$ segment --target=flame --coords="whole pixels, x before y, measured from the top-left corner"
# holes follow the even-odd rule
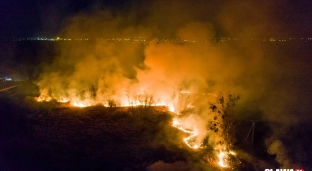
[[[42,95],[38,96],[40,97],[34,98],[37,100],[35,101],[42,102],[48,102],[52,100],[52,98],[48,96]]]
[[[85,107],[91,106],[92,105],[88,102],[78,101],[79,102],[76,101],[72,103],[73,106],[82,108]]]
[[[196,138],[198,135],[198,130],[197,132],[195,128],[194,130],[183,127],[183,124],[176,118],[174,118],[172,122],[172,126],[184,132],[185,133],[190,134],[189,136],[183,139],[183,142],[190,148],[195,150],[203,147],[201,146],[203,145],[192,142],[196,139]],[[230,167],[230,156],[234,156],[237,154],[233,151],[226,150],[228,149],[226,148],[221,148],[218,150],[217,157],[217,161],[214,160],[212,163],[213,164],[217,163],[218,166],[222,168],[226,168]]]
[[[173,105],[169,105],[171,106],[168,106],[170,112],[175,112],[175,109]]]
[[[225,152],[221,151],[218,155],[218,164],[219,166],[224,168],[228,167],[228,166],[225,159],[227,156],[227,154]]]
[[[128,93],[123,91],[123,95],[119,96],[118,95],[115,99],[117,100],[111,99],[115,104],[114,106],[128,107],[133,106],[166,106],[170,112],[175,112],[175,108],[174,105],[168,102],[161,101],[155,102],[152,101],[151,95],[145,93],[139,92],[132,96]],[[68,103],[73,106],[78,107],[85,107],[94,105],[99,104],[101,104],[106,107],[110,107],[110,106],[109,102],[105,100],[99,101],[101,100],[87,98],[84,100],[80,100],[79,98],[75,97],[66,97],[52,98],[51,96],[43,95],[43,94],[36,98],[35,99],[36,101],[41,102],[48,102],[54,99],[55,100],[60,103]]]
[[[126,92],[123,92],[121,96],[117,96],[112,99],[119,99],[116,102],[116,106],[146,106],[144,105],[153,106],[166,106],[170,112],[178,114],[173,104],[176,104],[176,102],[161,99],[155,102],[148,98],[152,97],[145,93],[138,93],[133,96]],[[189,135],[183,139],[183,143],[187,145],[190,149],[197,150],[204,147],[203,145],[195,141],[199,138],[198,137],[199,133],[196,127],[197,123],[192,123],[192,126],[186,119],[185,121],[177,118],[173,118],[172,122],[172,126]],[[98,100],[87,98],[83,100],[79,100],[79,98],[73,97],[62,97],[54,99],[61,103],[68,103],[72,106],[82,108],[90,106],[97,104],[101,104],[106,107],[110,106],[109,102],[105,100],[100,101]],[[226,168],[230,167],[230,155],[235,156],[235,152],[226,150],[228,148],[217,148],[219,149],[216,154],[216,158],[212,163],[222,168]],[[41,95],[35,99],[39,102],[48,102],[55,98],[45,95]],[[195,106],[190,103],[185,106],[189,109]],[[190,94],[193,92],[186,91],[182,91],[179,93],[186,94]]]
[[[172,126],[175,127],[180,130],[186,133],[190,134],[191,135],[183,139],[184,143],[189,147],[193,149],[197,149],[200,148],[200,145],[192,142],[193,139],[197,139],[196,138],[198,134],[198,132],[194,130],[186,129],[182,126],[182,125],[177,119],[173,119],[173,121]]]
[[[230,164],[229,159],[230,155],[234,156],[237,154],[233,151],[226,151],[220,150],[217,156],[218,157],[218,161],[217,163],[220,167],[225,168],[230,167]]]

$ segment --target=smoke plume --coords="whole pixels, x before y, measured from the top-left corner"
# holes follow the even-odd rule
[[[151,97],[150,104],[173,105],[178,110],[183,107],[176,102],[181,92],[202,93],[210,93],[214,94],[220,92],[241,95],[240,107],[242,112],[236,117],[240,119],[249,118],[272,122],[277,122],[289,126],[310,118],[306,112],[311,110],[307,105],[311,95],[302,93],[311,85],[311,81],[304,81],[312,75],[307,72],[303,77],[301,73],[311,70],[304,54],[297,54],[298,58],[294,59],[289,56],[286,45],[281,49],[271,42],[252,41],[252,38],[259,38],[272,35],[277,32],[285,34],[283,23],[279,23],[275,17],[270,17],[278,3],[273,2],[262,5],[254,1],[229,1],[212,2],[200,1],[196,3],[185,1],[164,1],[160,0],[150,3],[134,4],[125,12],[108,11],[95,9],[80,13],[66,20],[65,25],[59,35],[64,38],[79,39],[91,39],[87,41],[77,41],[73,43],[61,43],[60,49],[61,53],[52,64],[47,67],[38,80],[41,94],[59,100],[66,99],[73,103],[82,103],[88,105],[102,104],[107,105],[110,100],[114,100],[118,105],[126,105],[133,104],[139,96]],[[268,144],[269,153],[277,155],[277,160],[283,166],[291,166],[290,161],[286,159],[283,144],[278,140]],[[211,119],[198,110],[195,117],[189,116],[188,120],[195,120],[198,129],[206,130],[207,122]],[[228,43],[211,38],[222,35],[232,38],[241,38],[237,41]],[[199,98],[190,105],[200,106],[202,110],[206,104]],[[261,117],[253,118],[253,108],[263,110]],[[299,101],[304,101],[299,106],[305,107],[298,107]],[[217,141],[218,137],[209,139]],[[247,114],[243,111],[252,111]],[[184,106],[189,105],[186,101]]]

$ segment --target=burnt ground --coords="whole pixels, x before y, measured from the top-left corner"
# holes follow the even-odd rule
[[[74,108],[62,107],[52,103],[33,104],[34,106],[30,107],[26,107],[22,104],[17,102],[13,102],[11,98],[1,97],[0,115],[1,129],[0,136],[1,140],[0,149],[1,150],[0,157],[0,170],[111,170],[143,170],[149,165],[159,160],[170,162],[181,160],[185,160],[187,151],[182,150],[173,142],[174,137],[167,137],[178,132],[170,126],[170,120],[171,116],[162,108],[107,108],[99,106],[86,108]]]
[[[26,82],[22,83],[13,83],[18,86],[5,92],[0,93],[0,170],[11,171],[72,170],[146,170],[146,167],[156,162],[161,161],[165,163],[173,163],[179,161],[185,161],[188,163],[203,163],[204,153],[191,151],[182,143],[181,138],[185,135],[171,126],[172,115],[168,112],[166,107],[142,107],[130,108],[120,107],[108,108],[101,106],[96,106],[84,108],[73,108],[56,102],[40,103],[34,101],[33,98],[36,94],[36,89]],[[240,153],[242,163],[237,170],[256,170],[257,163],[268,166],[266,162],[255,158],[256,155],[249,152],[236,150]],[[2,86],[11,86],[11,83],[2,84]],[[208,166],[214,170],[220,170],[212,166]],[[205,167],[210,164],[205,163]],[[201,168],[199,170],[205,170]]]

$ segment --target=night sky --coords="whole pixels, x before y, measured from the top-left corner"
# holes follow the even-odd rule
[[[1,27],[0,28],[0,37],[21,37],[44,36],[50,36],[54,37],[57,33],[66,19],[84,10],[87,10],[91,8],[104,8],[107,10],[114,10],[119,9],[127,2],[123,1],[119,1],[109,0],[99,2],[90,0],[88,1],[62,0],[48,1],[31,0],[27,1],[23,0],[4,0],[0,2],[0,17],[1,15],[0,23]]]
[[[168,25],[172,22],[177,23],[172,20],[181,20],[178,25],[189,18],[177,17],[178,18],[171,17],[163,19],[154,13],[162,13],[165,7],[169,4],[174,4],[178,9],[169,11],[172,16],[181,16],[181,13],[187,13],[191,15],[193,19],[204,21],[211,23],[217,28],[217,32],[222,36],[227,36],[229,32],[220,25],[219,15],[231,9],[236,13],[240,13],[238,16],[244,20],[249,20],[248,17],[254,17],[256,23],[258,15],[265,15],[270,21],[266,24],[270,25],[267,29],[273,30],[267,33],[271,35],[260,35],[263,36],[284,36],[307,37],[311,36],[312,24],[311,25],[312,11],[312,2],[308,0],[300,0],[296,1],[288,0],[276,1],[278,0],[271,1],[267,0],[259,2],[255,1],[228,1],[224,0],[220,1],[207,1],[199,0],[195,3],[186,0],[178,1],[173,0],[169,1],[147,1],[107,0],[102,1],[96,0],[87,0],[83,1],[69,0],[41,1],[37,0],[2,0],[0,3],[0,37],[32,37],[36,36],[47,37],[56,37],[60,31],[71,17],[83,12],[89,12],[97,10],[104,11],[109,11],[115,15],[120,15],[125,16],[132,15],[132,21],[137,24],[146,25],[153,27],[154,25],[158,28],[164,28],[158,23],[146,22],[146,18],[159,17],[158,21],[165,20],[163,25]],[[251,15],[246,11],[240,9],[247,5],[249,9],[253,9],[257,12]],[[230,19],[232,15],[228,14]],[[182,4],[188,4],[183,6]],[[156,11],[160,8],[160,11]]]

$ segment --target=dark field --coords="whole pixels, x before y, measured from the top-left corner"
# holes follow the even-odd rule
[[[39,103],[34,101],[32,96],[25,95],[36,94],[36,88],[28,82],[13,82],[11,83],[1,83],[2,87],[16,85],[18,86],[0,94],[0,136],[1,140],[0,153],[0,170],[11,170],[15,171],[30,170],[147,170],[146,168],[156,162],[161,161],[168,164],[178,162],[193,163],[197,163],[197,170],[204,170],[208,168],[215,170],[219,169],[204,161],[205,156],[211,157],[211,147],[198,151],[192,151],[181,140],[184,134],[170,125],[173,115],[168,112],[166,107],[117,107],[109,108],[101,106],[97,106],[84,108],[72,108],[65,104],[60,104],[56,102],[48,102]],[[258,163],[269,165],[263,161],[259,160],[246,153],[239,149],[241,165],[236,167],[244,169],[254,170]],[[185,169],[193,167],[185,165]]]
[[[164,107],[108,108],[101,106],[97,106],[85,108],[72,108],[65,104],[60,104],[54,101],[47,103],[36,103],[33,98],[39,96],[38,87],[34,86],[34,82],[26,80],[19,82],[0,82],[0,90],[7,87],[17,86],[9,90],[0,92],[0,170],[12,171],[73,170],[143,170],[159,161],[173,165],[178,162],[183,162],[182,170],[221,170],[204,161],[206,154],[211,154],[211,147],[200,151],[192,151],[181,141],[186,135],[170,125],[173,115]],[[279,160],[286,160],[290,157],[294,163],[307,170],[311,167],[310,160],[312,152],[311,139],[311,86],[311,43],[300,44],[289,42],[281,44],[258,43],[264,47],[263,56],[264,60],[270,56],[276,56],[272,59],[276,72],[263,73],[267,78],[268,87],[265,96],[251,98],[238,111],[235,134],[237,141],[234,145],[238,154],[241,164],[236,166],[236,170],[263,170],[267,168],[280,168]],[[27,78],[31,80],[37,80],[44,67],[52,62],[60,54],[59,46],[51,42],[15,42],[5,43],[0,44],[4,50],[0,52],[1,58],[4,62],[1,66],[1,77],[7,76]],[[282,107],[289,113],[286,117],[281,113],[267,112],[265,107],[261,109],[257,108],[257,104],[268,103],[266,107],[275,109],[279,102],[284,100],[284,93],[289,95],[294,101]],[[278,158],[276,153],[268,154],[265,141],[271,137],[275,137],[283,142],[285,151],[280,151]],[[250,120],[257,120],[253,145],[244,141],[251,125]],[[262,88],[249,81],[243,86],[247,89],[252,88],[256,92]],[[297,121],[285,126],[282,121],[285,117],[292,121],[293,117]],[[285,90],[280,94],[274,92]],[[269,119],[272,114],[277,116]]]
[[[159,160],[170,162],[181,160],[185,160],[187,151],[178,148],[178,144],[172,142],[178,142],[173,135],[178,134],[178,131],[170,126],[170,116],[164,108],[107,108],[99,106],[81,109],[79,108],[66,108],[53,103],[44,103],[34,104],[30,107],[24,107],[26,100],[28,104],[35,103],[28,99],[19,101],[13,98],[9,98],[2,93],[0,110],[1,116],[1,135],[1,147],[0,170],[143,170],[149,165]]]

